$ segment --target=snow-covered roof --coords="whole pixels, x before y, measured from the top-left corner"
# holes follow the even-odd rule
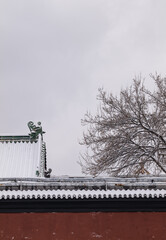
[[[40,135],[39,134],[39,138],[33,139],[29,136],[0,136],[0,178],[19,178],[17,177],[24,178],[28,178],[40,176],[42,177],[44,176],[45,154],[45,146],[43,141]]]
[[[28,124],[30,131],[30,135],[10,136],[12,135],[4,136],[0,136],[0,199],[76,199],[84,199],[95,198],[100,199],[104,198],[108,199],[115,198],[166,198],[166,176],[155,177],[153,176],[132,178],[122,177],[67,177],[69,176],[50,177],[49,171],[46,171],[46,148],[43,139],[43,132],[40,121],[36,127],[31,120]]]
[[[65,199],[77,199],[81,198],[82,199],[95,198],[99,199],[100,198],[152,198],[165,198],[166,196],[166,190],[162,189],[163,190],[152,190],[146,189],[148,190],[142,190],[139,189],[135,190],[26,190],[22,190],[4,191],[6,190],[0,191],[0,199],[44,199],[54,199]]]
[[[17,189],[21,186],[21,188],[25,189],[29,189],[29,187],[33,188],[34,187],[42,189],[48,188],[61,189],[66,189],[70,190],[77,189],[87,189],[85,190],[91,189],[100,190],[105,189],[103,190],[120,189],[166,189],[166,176],[155,177],[155,176],[130,178],[124,177],[95,177],[97,178],[89,177],[68,177],[58,176],[60,177],[41,178],[43,177],[37,178],[38,177],[32,178],[0,178],[0,189],[4,189],[6,187]]]
[[[40,178],[0,178],[0,199],[49,199],[80,199],[97,198],[97,199],[108,198],[166,198],[166,177],[154,177],[149,177],[127,178],[118,178],[114,177],[110,178],[106,178],[78,177],[72,177]]]

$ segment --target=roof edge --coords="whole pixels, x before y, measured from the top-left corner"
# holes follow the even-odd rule
[[[5,141],[20,140],[32,140],[29,135],[3,135],[5,136],[0,136],[0,141]]]

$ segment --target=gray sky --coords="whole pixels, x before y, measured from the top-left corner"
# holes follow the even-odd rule
[[[100,87],[117,94],[122,87],[128,87],[135,75],[142,74],[146,79],[147,86],[152,87],[152,81],[148,74],[157,72],[165,77],[166,50],[166,0],[54,0],[0,0],[0,28],[1,32],[0,45],[0,71],[1,75],[0,86],[0,106],[1,110],[0,131],[2,135],[7,133],[18,134],[28,134],[27,122],[31,120],[35,122],[41,121],[46,134],[44,138],[47,144],[48,167],[52,167],[54,175],[81,175],[81,169],[77,162],[79,158],[79,153],[82,149],[78,142],[81,138],[83,130],[81,120],[88,109],[94,113],[97,106],[96,96]]]

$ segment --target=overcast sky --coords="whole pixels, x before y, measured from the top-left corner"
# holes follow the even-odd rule
[[[82,148],[79,144],[83,130],[81,119],[88,110],[94,112],[97,107],[96,95],[98,94],[98,88],[102,87],[109,92],[118,93],[122,87],[127,87],[135,76],[142,74],[146,79],[146,83],[150,88],[153,84],[148,74],[158,72],[165,78],[166,54],[166,0],[160,0],[44,0],[0,0],[0,71],[1,75],[0,82],[0,131],[1,135],[8,133],[15,134],[28,134],[27,122],[31,120],[35,122],[41,121],[43,128],[46,133],[44,137],[47,145],[48,167],[52,167],[54,175],[81,175],[81,169],[77,162]]]

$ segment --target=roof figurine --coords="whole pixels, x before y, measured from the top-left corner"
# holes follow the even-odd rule
[[[50,178],[52,170],[50,167],[48,170],[45,170],[44,175],[46,178]]]
[[[32,139],[37,139],[40,133],[41,135],[42,137],[45,132],[42,130],[41,122],[36,123],[39,125],[37,126],[31,121],[29,121],[27,125],[28,125],[30,132],[30,134],[29,134]]]

